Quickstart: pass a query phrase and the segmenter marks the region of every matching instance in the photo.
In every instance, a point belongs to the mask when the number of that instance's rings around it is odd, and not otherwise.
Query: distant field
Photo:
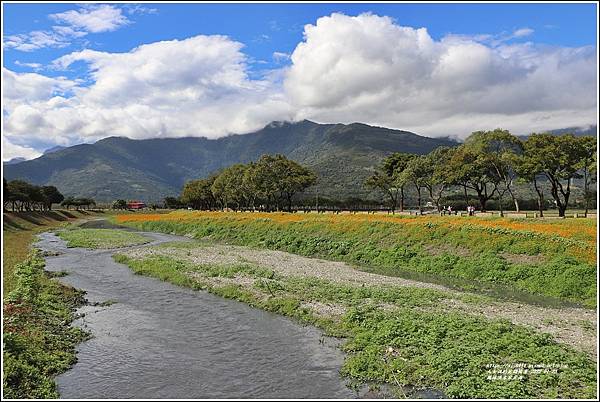
[[[596,301],[596,221],[592,219],[564,219],[559,220],[453,217],[443,216],[408,216],[377,214],[313,214],[202,212],[177,211],[169,214],[133,214],[116,216],[116,222],[143,229],[188,235],[255,247],[281,250],[299,254],[349,262],[361,269],[392,276],[410,272],[479,283],[499,284],[528,293],[554,297],[595,307]]]

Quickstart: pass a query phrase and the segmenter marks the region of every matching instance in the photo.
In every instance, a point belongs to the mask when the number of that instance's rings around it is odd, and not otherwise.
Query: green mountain
[[[274,122],[255,132],[216,139],[190,137],[184,138],[134,140],[122,137],[109,137],[92,144],[83,144],[57,150],[32,160],[4,166],[4,175],[8,180],[20,178],[39,185],[55,185],[66,195],[92,197],[98,201],[111,201],[118,198],[143,200],[149,202],[158,201],[168,195],[178,195],[186,180],[203,177],[233,163],[254,161],[264,154],[280,153],[315,170],[319,176],[319,183],[310,191],[319,195],[340,198],[355,196],[365,197],[369,192],[361,185],[382,158],[393,152],[427,153],[439,146],[453,146],[457,143],[449,139],[437,139],[420,136],[410,132],[370,126],[358,123],[348,124],[320,124],[305,120],[297,123]]]

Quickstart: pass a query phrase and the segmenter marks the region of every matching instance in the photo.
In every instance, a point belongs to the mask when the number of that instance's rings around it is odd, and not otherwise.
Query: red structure
[[[133,210],[135,210],[142,209],[146,207],[146,204],[140,201],[129,201],[127,204],[127,208]]]

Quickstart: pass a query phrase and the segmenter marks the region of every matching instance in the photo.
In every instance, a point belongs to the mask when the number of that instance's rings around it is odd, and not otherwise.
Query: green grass
[[[115,260],[127,265],[137,274],[155,277],[181,286],[207,290],[220,296],[241,301],[262,309],[287,316],[322,328],[327,334],[347,338],[343,348],[348,353],[341,373],[354,382],[399,384],[442,390],[448,397],[459,398],[593,398],[595,394],[596,374],[594,363],[584,354],[554,342],[551,337],[502,320],[491,320],[441,311],[438,307],[452,296],[439,290],[404,287],[358,286],[331,283],[322,279],[281,276],[271,270],[247,264],[219,265],[197,265],[164,256],[135,259],[116,254]],[[521,381],[491,381],[487,379],[488,364],[507,364],[511,363],[549,364],[554,363],[566,364],[568,368],[558,373],[528,375]],[[342,317],[323,317],[302,305],[307,302],[332,303],[343,307]],[[216,285],[210,278],[236,278],[241,277],[255,279],[252,286],[229,283]],[[481,299],[465,297],[464,303],[477,304]],[[382,304],[394,307],[393,311],[382,309]],[[391,346],[393,353],[387,352]]]
[[[16,265],[14,272],[16,278],[14,287],[4,302],[3,394],[4,398],[59,398],[53,377],[63,372],[76,362],[75,346],[86,339],[88,335],[81,329],[69,326],[74,318],[74,310],[84,303],[83,293],[50,279],[51,275],[44,271],[44,260],[35,250],[25,261]]]
[[[106,249],[124,247],[148,243],[152,240],[147,237],[135,233],[127,232],[121,230],[105,229],[83,229],[74,227],[58,231],[57,233],[60,238],[66,241],[68,247],[79,247],[91,249]]]
[[[170,220],[143,221],[143,215],[138,222],[120,222],[143,230],[192,235],[198,239],[207,238],[246,246],[279,250],[306,256],[313,256],[350,263],[361,269],[376,273],[393,276],[409,272],[441,278],[456,279],[473,287],[498,284],[527,293],[557,298],[591,307],[596,307],[596,265],[591,261],[596,250],[584,233],[568,238],[557,235],[481,226],[467,218],[461,218],[465,224],[457,227],[446,227],[441,220],[430,222],[423,218],[419,224],[410,224],[411,218],[390,222],[349,219],[342,216],[330,218],[311,215],[302,220],[281,223],[276,219],[255,217],[251,214],[207,214],[197,218]],[[540,257],[535,263],[512,263],[502,256],[503,253]],[[595,223],[582,220],[577,223],[587,227]],[[465,249],[468,253],[452,252],[456,248]],[[565,223],[556,222],[557,227]],[[441,251],[432,253],[432,249]]]

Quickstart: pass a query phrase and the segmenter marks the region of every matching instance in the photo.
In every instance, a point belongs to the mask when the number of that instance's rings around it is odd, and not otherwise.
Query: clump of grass
[[[441,312],[436,307],[452,296],[439,290],[405,287],[386,287],[337,284],[322,279],[281,276],[270,270],[246,264],[220,265],[199,265],[165,256],[155,256],[139,259],[116,254],[116,260],[127,265],[136,273],[162,279],[181,286],[207,290],[220,296],[240,301],[262,309],[290,317],[325,330],[327,334],[347,338],[343,348],[348,354],[341,373],[355,383],[383,383],[440,389],[449,397],[464,398],[591,398],[595,396],[596,373],[594,364],[586,355],[566,346],[555,343],[549,335],[537,333],[504,320],[492,320],[453,313]],[[545,373],[526,375],[521,380],[503,381],[489,381],[487,365],[513,363],[548,364],[566,364],[566,368],[556,373]],[[321,316],[305,306],[308,301],[341,306],[341,317]],[[246,281],[220,283],[213,278],[236,278],[252,279],[253,285]],[[481,302],[479,296],[461,301],[475,304]],[[391,306],[393,310],[381,308],[383,304]]]
[[[52,280],[44,270],[44,261],[38,252],[33,252],[25,261],[17,265],[15,269],[16,285],[6,299],[4,305],[3,391],[4,397],[13,399],[34,398],[58,398],[58,393],[52,377],[67,370],[76,361],[75,346],[89,335],[79,328],[71,327],[75,309],[84,303],[83,293]]]
[[[152,240],[147,237],[136,233],[126,232],[121,230],[105,229],[84,229],[75,228],[67,230],[61,230],[57,232],[58,236],[67,242],[67,247],[79,247],[91,249],[105,249],[125,247],[147,243]]]

